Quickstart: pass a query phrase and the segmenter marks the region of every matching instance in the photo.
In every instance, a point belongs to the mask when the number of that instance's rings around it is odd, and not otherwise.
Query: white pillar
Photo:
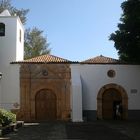
[[[72,67],[71,68],[71,73],[72,77],[71,82],[72,82],[71,93],[71,107],[72,109],[71,118],[73,122],[81,122],[83,121],[82,114],[82,88],[80,74],[78,68],[77,70],[78,66],[76,69]]]
[[[2,97],[1,84],[1,78],[0,81],[0,109],[2,105]]]

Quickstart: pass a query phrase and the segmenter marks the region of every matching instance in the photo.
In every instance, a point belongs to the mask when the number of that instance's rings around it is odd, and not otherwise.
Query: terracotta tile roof
[[[53,55],[50,55],[46,54],[48,55],[43,55],[29,59],[21,61],[11,62],[12,64],[17,63],[69,63],[73,62],[66,59],[61,58]]]
[[[117,63],[115,64],[120,63],[120,61],[116,59],[111,58],[100,55],[101,56],[99,56],[92,58],[86,60],[81,62],[81,63],[94,64],[110,64],[115,63]]]

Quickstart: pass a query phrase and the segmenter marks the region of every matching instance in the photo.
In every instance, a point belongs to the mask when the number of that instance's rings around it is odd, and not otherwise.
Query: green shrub
[[[0,124],[3,126],[10,125],[8,124],[16,122],[16,115],[12,113],[11,112],[4,109],[0,109]]]

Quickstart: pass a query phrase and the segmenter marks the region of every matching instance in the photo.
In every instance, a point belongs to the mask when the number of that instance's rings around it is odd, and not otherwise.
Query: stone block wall
[[[70,84],[71,75],[70,68],[69,64],[63,64],[58,63],[54,64],[21,64],[20,73],[20,108],[17,114],[17,118],[20,120],[29,121],[38,121],[36,117],[36,96],[39,91],[44,90],[50,90],[56,97],[56,120],[69,120],[70,118],[70,114],[71,110],[70,105],[70,90],[71,82]]]

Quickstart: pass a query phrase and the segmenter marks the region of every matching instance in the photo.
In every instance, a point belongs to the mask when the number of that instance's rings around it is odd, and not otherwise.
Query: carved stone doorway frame
[[[123,120],[127,119],[128,115],[128,97],[127,93],[123,87],[119,85],[112,83],[110,84],[104,85],[99,91],[97,97],[97,119],[103,119],[103,106],[102,108],[103,104],[102,105],[103,101],[103,98],[102,98],[105,91],[109,89],[113,89],[117,90],[120,94],[122,99],[123,115],[122,118]]]

